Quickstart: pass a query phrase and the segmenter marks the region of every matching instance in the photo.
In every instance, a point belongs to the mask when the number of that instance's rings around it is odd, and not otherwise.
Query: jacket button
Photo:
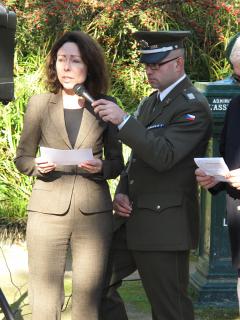
[[[130,180],[129,184],[132,185],[134,182],[134,180]]]
[[[136,158],[133,158],[132,161],[134,164],[136,162]]]
[[[159,205],[157,205],[156,208],[158,210],[162,207]]]

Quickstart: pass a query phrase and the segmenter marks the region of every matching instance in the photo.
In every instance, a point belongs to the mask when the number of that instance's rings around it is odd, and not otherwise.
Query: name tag
[[[147,130],[158,129],[156,128],[161,128],[165,127],[165,124],[161,123],[159,124],[152,125],[147,127]]]

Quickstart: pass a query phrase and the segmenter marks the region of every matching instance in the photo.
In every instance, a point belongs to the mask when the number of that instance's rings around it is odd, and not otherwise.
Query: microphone
[[[85,85],[80,84],[76,84],[75,86],[74,84],[73,90],[76,95],[84,97],[85,99],[91,103],[95,102],[94,101],[93,97],[89,94],[84,86]]]

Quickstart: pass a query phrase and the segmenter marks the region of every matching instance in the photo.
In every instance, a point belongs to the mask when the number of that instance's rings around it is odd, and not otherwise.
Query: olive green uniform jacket
[[[209,106],[205,97],[194,88],[189,79],[185,77],[167,96],[162,103],[158,98],[157,91],[141,102],[137,119],[131,116],[119,132],[119,138],[132,149],[132,156],[127,167],[122,175],[116,192],[128,194],[133,206],[133,210],[130,218],[120,218],[116,215],[116,229],[124,220],[126,224],[128,248],[134,250],[188,250],[197,246],[199,234],[198,192],[195,174],[195,168],[194,157],[203,157],[211,134],[212,123]]]

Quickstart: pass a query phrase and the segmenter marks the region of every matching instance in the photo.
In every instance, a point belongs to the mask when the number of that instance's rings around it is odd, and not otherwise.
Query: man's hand
[[[196,177],[196,178],[198,182],[203,188],[208,189],[214,187],[218,182],[214,177],[207,175],[200,169],[196,169],[195,173]]]
[[[106,122],[110,122],[116,125],[119,125],[123,120],[123,116],[127,114],[116,104],[110,101],[104,99],[100,99],[98,100],[97,100],[92,103],[92,107],[94,108],[94,112],[99,115],[102,120]]]
[[[117,214],[122,217],[130,217],[130,215],[132,211],[132,207],[128,196],[124,194],[118,193],[117,195],[116,193],[113,203],[113,207],[116,213]]]

